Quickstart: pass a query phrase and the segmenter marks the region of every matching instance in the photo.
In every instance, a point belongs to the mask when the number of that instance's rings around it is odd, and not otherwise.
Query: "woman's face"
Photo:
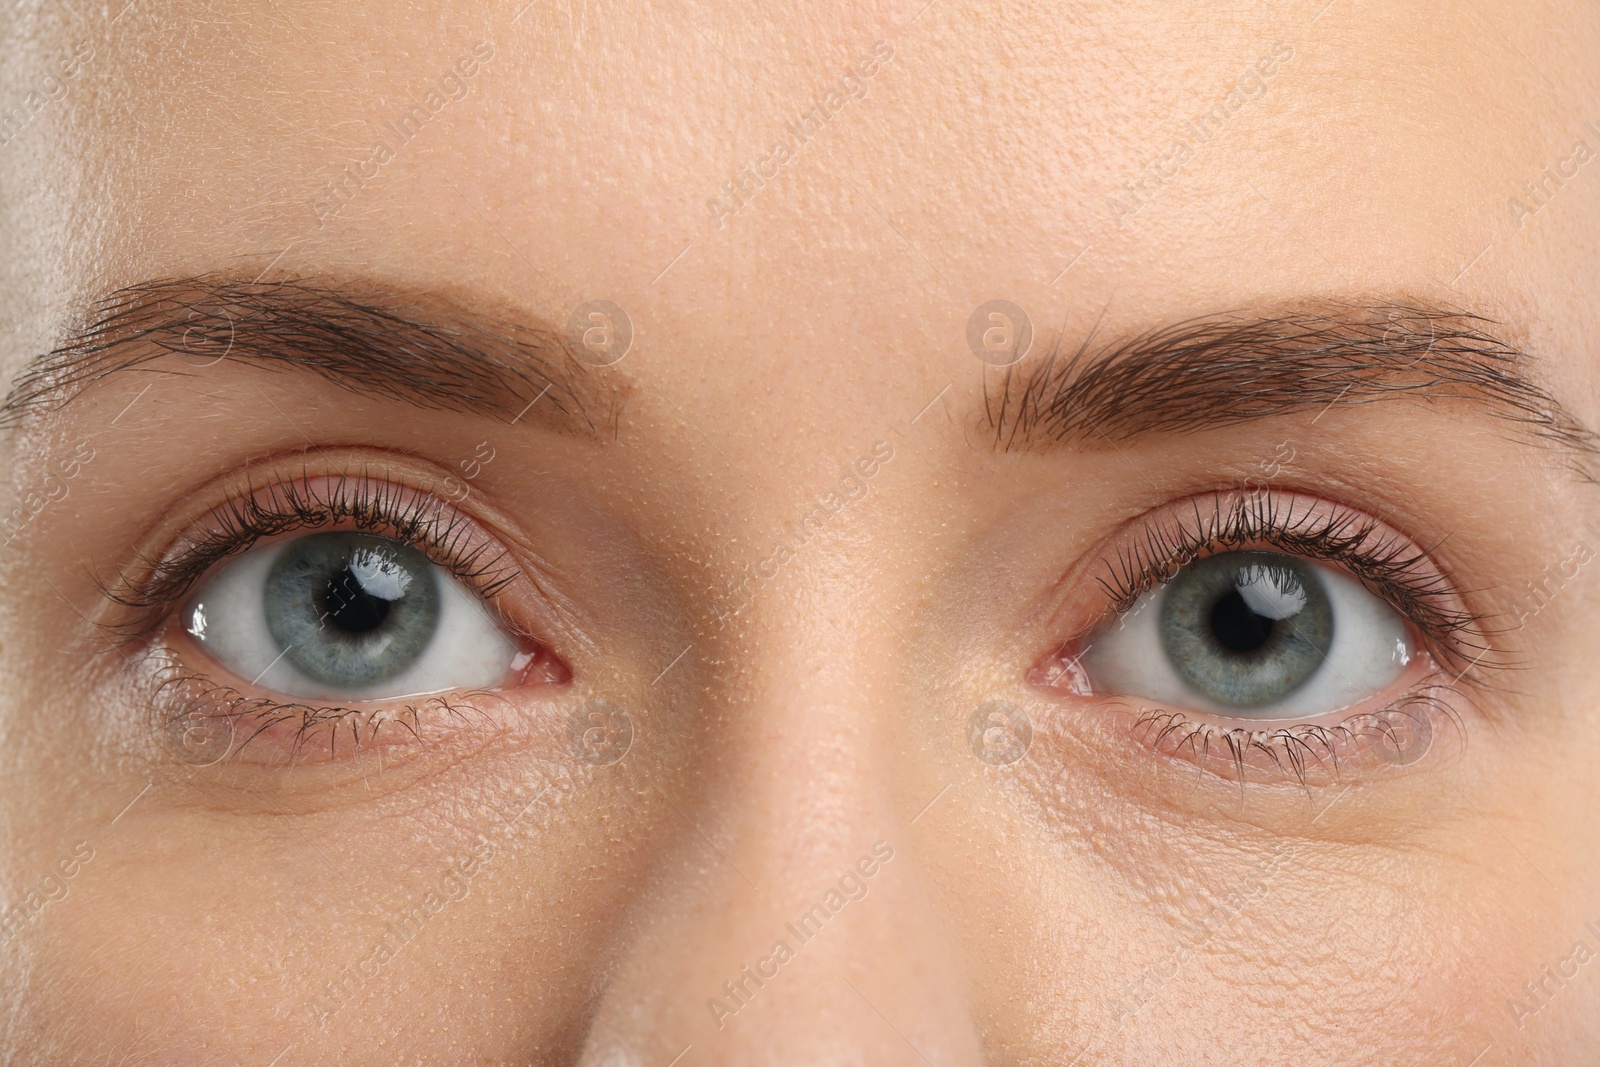
[[[26,4],[3,18],[4,545],[0,550],[0,1058],[15,1062],[608,1064],[1572,1064],[1600,1045],[1600,665],[1594,643],[1600,247],[1600,20],[1593,4],[989,5],[952,0],[781,7],[714,3]]]

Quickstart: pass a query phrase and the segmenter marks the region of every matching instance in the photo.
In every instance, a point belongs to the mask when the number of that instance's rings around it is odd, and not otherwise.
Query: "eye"
[[[491,618],[482,601],[419,549],[392,538],[354,531],[313,533],[252,549],[226,565],[198,589],[183,614],[184,628],[199,646],[229,671],[252,685],[295,697],[376,700],[502,685],[526,656]]]
[[[1167,706],[1246,718],[1308,718],[1354,705],[1383,692],[1404,673],[1415,655],[1411,633],[1403,618],[1383,600],[1339,570],[1282,552],[1234,551],[1209,556],[1183,565],[1170,579],[1143,594],[1119,619],[1090,638],[1078,659],[1092,691],[1146,698]]]

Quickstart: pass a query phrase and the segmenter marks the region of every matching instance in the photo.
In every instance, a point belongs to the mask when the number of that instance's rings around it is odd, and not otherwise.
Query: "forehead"
[[[555,323],[586,299],[607,298],[648,321],[665,359],[716,374],[748,364],[782,375],[798,355],[840,354],[829,374],[871,375],[887,361],[956,357],[970,310],[1000,296],[1079,332],[1107,313],[1134,321],[1304,295],[1367,291],[1470,295],[1535,320],[1567,297],[1574,262],[1593,267],[1597,180],[1560,188],[1543,171],[1572,172],[1578,141],[1600,147],[1597,16],[1579,3],[1411,5],[1015,4],[998,18],[989,5],[955,1],[827,5],[493,3],[283,3],[131,5],[100,13],[56,8],[11,17],[5,93],[29,114],[0,159],[12,207],[13,311],[42,334],[72,301],[147,277],[206,272],[354,275],[486,296]]]

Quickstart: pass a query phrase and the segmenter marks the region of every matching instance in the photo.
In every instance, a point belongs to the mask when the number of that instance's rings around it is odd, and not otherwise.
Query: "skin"
[[[1573,1064],[1600,1045],[1600,965],[1572,959],[1600,919],[1600,671],[1591,653],[1596,581],[1586,567],[1512,630],[1530,586],[1594,535],[1596,494],[1561,456],[1458,404],[1384,403],[1105,445],[997,454],[982,412],[1003,383],[963,342],[971,309],[998,294],[1030,310],[1042,352],[1229,308],[1401,295],[1485,313],[1532,356],[1528,372],[1587,425],[1598,425],[1600,164],[1590,164],[1520,225],[1507,200],[1599,129],[1600,19],[1593,4],[1080,6],[963,4],[627,7],[279,3],[22,9],[4,16],[3,102],[10,104],[82,40],[94,55],[0,156],[5,373],[57,345],[99,296],[145,279],[221,272],[420,293],[557,329],[580,301],[602,297],[626,309],[637,337],[613,368],[569,367],[600,396],[602,433],[372,401],[303,374],[175,356],[4,432],[7,513],[83,440],[94,456],[0,554],[0,904],[64,886],[0,946],[0,1047],[6,1062],[776,1064]],[[370,461],[428,486],[489,441],[496,457],[471,480],[473,508],[543,583],[517,604],[572,673],[336,760],[194,767],[155,740],[129,666],[84,622],[110,610],[95,586],[219,501],[208,485],[249,461]],[[1379,517],[1429,549],[1520,671],[1489,672],[1416,765],[1245,784],[1143,746],[1100,703],[1028,681],[1029,670],[1106,607],[1089,574],[1104,540],[1141,512],[1250,475],[1289,442],[1293,485]],[[894,57],[750,202],[718,223],[705,201],[878,40]],[[479,39],[494,58],[324,226],[306,202]],[[1294,50],[1253,99],[1131,214],[1106,203],[1280,41]],[[729,589],[880,440],[893,458],[728,621]],[[325,1016],[311,1005],[466,856],[480,855],[461,893]],[[565,723],[597,694],[628,710],[633,747],[615,764],[573,759]],[[1023,760],[986,764],[965,743],[972,710],[997,697],[1021,707],[1034,732]],[[894,856],[805,944],[784,931],[880,841]],[[708,1003],[784,938],[795,952],[738,1012],[719,1019]],[[1223,916],[1199,944],[1183,932],[1210,913]],[[81,841],[93,858],[55,875]]]

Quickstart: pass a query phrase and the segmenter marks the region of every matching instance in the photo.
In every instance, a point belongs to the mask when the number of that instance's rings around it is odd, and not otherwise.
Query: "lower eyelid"
[[[1429,661],[1403,692],[1311,720],[1244,720],[1164,708],[1119,697],[1075,701],[1052,716],[1074,724],[1067,728],[1116,754],[1133,754],[1186,766],[1205,777],[1238,786],[1338,787],[1376,778],[1387,778],[1432,766],[1464,741],[1463,696],[1448,673]]]
[[[170,755],[190,764],[231,761],[277,765],[324,761],[360,750],[393,752],[420,742],[437,743],[442,737],[476,729],[493,731],[503,726],[489,710],[502,703],[510,692],[531,687],[560,687],[572,681],[571,669],[543,643],[526,641],[510,663],[503,683],[488,689],[460,689],[417,696],[337,701],[269,693],[250,679],[229,678],[226,667],[201,664],[211,658],[182,626],[180,614],[173,614],[141,657],[152,728]]]
[[[358,754],[399,753],[436,744],[456,736],[492,733],[505,728],[507,690],[468,690],[393,700],[335,703],[287,699],[249,692],[249,686],[222,680],[193,667],[170,642],[161,642],[143,654],[137,663],[142,680],[137,699],[147,710],[148,729],[167,759],[202,768],[227,762],[279,766],[329,762]],[[545,653],[530,653],[519,665],[518,688],[527,685],[560,685],[571,679],[561,662]]]

